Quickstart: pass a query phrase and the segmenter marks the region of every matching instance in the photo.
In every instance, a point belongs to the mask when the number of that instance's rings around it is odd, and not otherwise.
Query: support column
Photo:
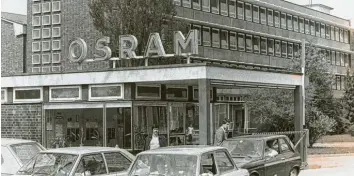
[[[302,91],[302,86],[296,86],[295,90],[294,91],[294,108],[295,120],[294,118],[295,131],[303,131],[304,117],[304,103]],[[302,162],[305,162],[307,157],[307,153],[305,153],[304,144],[304,138],[303,138],[297,148],[300,152],[300,157],[301,155]],[[295,140],[297,141],[300,139],[301,135],[300,133],[299,133],[295,135]]]
[[[199,144],[202,145],[207,145],[211,144],[211,138],[210,133],[211,129],[210,120],[211,119],[210,112],[210,80],[205,79],[202,79],[198,80],[198,84],[199,104]]]

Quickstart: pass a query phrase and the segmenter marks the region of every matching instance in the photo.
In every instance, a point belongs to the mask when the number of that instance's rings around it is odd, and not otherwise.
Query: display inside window
[[[17,89],[15,87],[14,92],[14,102],[27,101],[31,102],[32,101],[41,101],[42,99],[42,89],[39,88]]]
[[[236,0],[229,0],[229,16],[235,18],[236,18]]]
[[[148,86],[138,85],[136,88],[137,98],[160,98],[161,96],[161,90],[160,86]]]
[[[213,28],[212,31],[212,46],[218,48],[220,48],[220,42],[219,29],[217,29]]]
[[[250,35],[246,35],[246,52],[252,52],[252,46],[253,48],[252,43],[252,36]]]
[[[219,13],[219,0],[210,0],[211,10],[212,8],[212,13],[220,14]]]
[[[210,12],[210,0],[202,0],[203,11]]]
[[[253,39],[253,43],[252,41],[253,45],[253,50],[255,53],[259,53],[260,51],[260,37],[258,36],[254,36]]]
[[[260,45],[261,50],[261,54],[267,54],[267,39],[265,38],[261,38]]]
[[[269,26],[273,26],[274,25],[273,20],[274,22],[273,17],[273,10],[269,9],[268,10],[268,16],[267,14],[268,18],[268,24]]]
[[[90,95],[89,93],[89,98],[90,100],[99,99],[119,99],[123,98],[123,90],[122,85],[93,85],[89,87]]]
[[[274,55],[274,40],[272,39],[268,39],[268,45],[267,43],[268,51],[269,56],[270,55]]]
[[[280,47],[281,44],[279,40],[276,40],[275,43],[275,55],[277,56],[281,56],[281,45]]]
[[[258,23],[259,23],[259,7],[257,6],[253,6],[253,22]]]
[[[220,39],[221,37],[221,47],[225,49],[226,49],[230,48],[228,46],[228,31],[222,30],[221,30]]]
[[[252,17],[251,4],[245,3],[245,10],[246,20],[248,21],[252,21]]]
[[[167,87],[166,90],[166,98],[169,99],[188,99],[188,88],[186,87]]]
[[[237,1],[237,13],[238,19],[239,19],[243,20],[244,18],[244,3],[240,1]]]
[[[220,1],[221,15],[228,16],[228,0],[218,0]]]
[[[203,46],[211,46],[210,38],[211,38],[210,32],[210,28],[206,27],[203,26],[203,34],[202,32],[203,38]]]
[[[56,101],[73,100],[80,100],[81,98],[81,88],[80,86],[76,86],[74,87],[50,87],[50,101]]]
[[[274,21],[275,27],[279,28],[280,26],[280,12],[278,11],[274,11]]]
[[[238,45],[238,49],[241,51],[245,51],[245,35],[243,34],[238,33],[238,41],[237,39]]]
[[[230,32],[229,39],[230,37],[230,49],[232,50],[236,50],[237,48],[237,36],[236,32]]]

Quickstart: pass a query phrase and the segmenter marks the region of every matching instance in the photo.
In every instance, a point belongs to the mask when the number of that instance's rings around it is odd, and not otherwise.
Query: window
[[[332,39],[330,37],[331,31],[331,29],[329,25],[326,25],[326,29],[325,33],[326,39]]]
[[[50,15],[44,15],[46,16],[42,16],[42,25],[50,25]]]
[[[260,9],[260,14],[261,24],[267,24],[267,20],[266,22],[267,19],[266,8],[262,7]]]
[[[284,41],[282,41],[281,49],[282,55],[282,57],[285,57],[286,59],[287,55],[287,43]]]
[[[60,1],[55,1],[53,2],[52,3],[52,11],[54,12],[62,10],[61,9],[60,4],[61,6]]]
[[[265,54],[266,56],[267,52],[267,38],[264,38],[262,37],[260,42],[261,54]]]
[[[32,32],[32,39],[39,39],[41,35],[40,33],[40,29],[33,29]]]
[[[161,88],[160,86],[152,85],[137,85],[136,88],[136,98],[140,98],[159,99],[161,98]]]
[[[307,19],[305,19],[305,33],[309,35],[310,35],[310,27],[309,20]],[[300,28],[300,30],[301,30],[301,29]]]
[[[299,30],[299,26],[298,17],[297,16],[293,16],[293,27],[295,32],[298,32]]]
[[[268,9],[268,16],[267,14],[268,18],[268,24],[269,26],[273,26],[274,25],[273,20],[273,11],[274,10]]]
[[[253,22],[258,23],[259,23],[259,6],[257,6],[253,5]]]
[[[304,19],[303,18],[299,18],[299,25],[300,31],[299,29],[300,33],[304,33]]]
[[[51,3],[49,2],[47,3],[43,3],[42,6],[42,12],[44,13],[52,11],[51,10]]]
[[[219,14],[219,0],[210,0],[211,7],[212,13],[214,13]]]
[[[325,35],[325,25],[321,23],[321,37],[323,38],[327,37]]]
[[[310,21],[310,29],[311,35],[314,35],[315,37],[315,22],[314,21]]]
[[[287,28],[286,23],[286,14],[285,13],[281,13],[281,27],[282,29],[286,29]]]
[[[220,38],[219,29],[212,28],[212,46],[215,47],[220,48]]]
[[[42,51],[49,51],[50,49],[50,42],[48,41],[42,41]]]
[[[42,31],[42,38],[50,38],[51,34],[50,32],[50,28],[43,28]]]
[[[339,52],[336,52],[336,65],[339,66],[341,65],[341,57]]]
[[[1,89],[1,103],[6,103],[7,101],[7,89],[5,88],[3,89]]]
[[[345,67],[345,62],[344,53],[340,53],[341,62],[341,66],[344,67]]]
[[[341,76],[336,76],[336,90],[341,90]]]
[[[293,26],[292,15],[289,15],[288,13],[287,18],[287,26],[288,30],[293,30]]]
[[[344,30],[344,41],[345,43],[349,43],[349,34],[348,30]]]
[[[40,26],[41,24],[41,16],[33,16],[32,21],[32,25],[35,26]]]
[[[237,48],[237,36],[236,32],[230,32],[229,36],[230,38],[229,37],[230,43],[230,49],[232,50],[236,50]]]
[[[220,174],[222,174],[233,170],[234,168],[234,166],[231,161],[229,155],[225,154],[227,153],[223,151],[217,151],[215,154],[215,158],[216,164],[220,172]]]
[[[339,30],[339,28],[335,27],[335,39],[336,41],[340,41]]]
[[[331,26],[331,40],[335,40],[335,31],[334,26]]]
[[[89,88],[89,99],[90,101],[99,100],[114,100],[121,99],[123,98],[124,90],[123,85],[121,84],[114,84],[110,85],[90,85]]]
[[[289,42],[287,46],[288,46],[287,50],[288,54],[288,58],[293,58],[293,43],[291,43]]]
[[[193,100],[198,100],[199,98],[199,91],[197,87],[193,87]],[[213,100],[213,91],[214,90],[210,89],[210,100]]]
[[[211,46],[210,38],[211,38],[210,32],[210,28],[208,27],[204,27],[203,25],[203,34],[202,32],[203,38],[203,45],[206,46]]]
[[[117,173],[127,171],[129,167],[132,161],[131,161],[121,153],[119,152],[115,152],[111,153],[104,153],[105,158],[107,163],[108,171],[110,174],[113,173]]]
[[[36,52],[40,51],[40,42],[32,42],[32,52]]]
[[[236,18],[236,0],[229,0],[229,16],[235,18]]]
[[[166,86],[166,98],[172,100],[170,99],[177,100],[187,100],[188,98],[188,87],[181,87],[175,86],[177,87],[171,86]]]
[[[52,56],[52,63],[60,63],[61,59],[60,53],[53,53]]]
[[[49,90],[49,101],[53,102],[54,101],[70,101],[81,100],[81,86],[64,86],[62,87],[50,87]]]
[[[173,0],[174,4],[180,6],[181,6],[181,0]]]
[[[272,39],[268,39],[268,46],[267,44],[268,48],[268,54],[273,56],[274,54],[274,40]]]
[[[283,153],[288,152],[292,152],[291,149],[291,148],[288,143],[287,141],[286,143],[286,140],[282,138],[279,138],[279,142],[282,154]]]
[[[252,21],[252,17],[251,4],[245,3],[245,12],[246,20],[248,21]]]
[[[340,42],[344,42],[344,33],[343,29],[340,29]]]
[[[53,18],[52,21],[53,19],[52,23],[55,24],[60,24],[61,23],[60,18],[60,14],[54,14],[52,18]]]
[[[60,27],[53,27],[52,30],[52,37],[60,37],[61,36]]]
[[[41,102],[43,97],[42,96],[42,88],[14,88],[13,92],[14,102],[15,103],[33,102]]]
[[[217,175],[220,173],[217,173],[217,169],[213,169],[209,166],[215,166],[213,153],[204,153],[206,154],[202,154],[201,158],[201,162],[200,162],[201,164],[200,169],[201,167],[200,174],[201,176],[202,174],[211,172],[213,175]],[[206,169],[203,169],[204,168]]]
[[[246,35],[246,52],[252,52],[252,35]]]
[[[341,90],[344,90],[345,88],[345,76],[340,76],[341,80]]]
[[[40,64],[40,55],[38,54],[33,54],[32,57],[32,64]]]
[[[237,11],[238,19],[239,19],[243,20],[244,18],[244,3],[241,1],[237,1]]]
[[[281,55],[281,46],[279,45],[281,45],[279,40],[275,40],[275,56],[276,56],[280,57]]]
[[[51,59],[50,61],[50,54],[42,54],[42,62],[43,64],[47,64],[50,63]]]
[[[330,64],[335,65],[336,65],[336,55],[335,51],[330,52],[332,53],[331,56],[332,63]]]
[[[221,15],[228,16],[228,5],[227,1],[229,0],[220,0],[221,14]]]
[[[329,64],[331,64],[331,51],[330,50],[326,50],[326,59]]]
[[[320,23],[318,22],[316,22],[315,31],[316,29],[316,36],[318,37],[322,36],[320,34]]]
[[[349,67],[350,64],[349,59],[349,55],[345,53],[344,56],[344,65],[345,67]]]
[[[33,4],[32,7],[32,13],[34,14],[41,13],[40,4]]]
[[[204,0],[202,1],[203,11],[210,12],[210,0]]]
[[[52,72],[60,72],[61,68],[61,66],[52,66]]]
[[[52,43],[52,50],[60,50],[61,48],[61,44],[60,40],[53,40]]]
[[[222,30],[221,33],[220,38],[221,36],[221,47],[225,49],[226,49],[230,48],[228,46],[228,31]]]
[[[48,66],[44,67],[43,65],[42,69],[42,73],[47,73],[51,71],[51,69],[49,68],[52,68]]]
[[[258,36],[254,36],[253,39],[253,43],[252,41],[253,45],[253,49],[254,53],[260,53],[260,37]]]
[[[274,21],[275,27],[278,27],[279,29],[280,25],[280,12],[278,11],[274,11]]]
[[[300,50],[299,44],[294,44],[293,49],[294,57],[298,58],[300,55],[299,49]]]
[[[191,8],[191,0],[182,0],[183,2],[183,7],[186,7]]]
[[[198,45],[201,45],[201,37],[202,35],[201,30],[201,26],[197,25],[193,25],[193,29],[196,29],[198,32]]]
[[[243,51],[245,51],[245,34],[239,33],[238,34],[238,41],[237,39],[238,43],[238,50]]]
[[[77,167],[74,175],[85,175],[88,170],[91,173],[88,175],[100,175],[107,174],[106,168],[103,158],[101,154],[91,154],[82,157]],[[90,131],[96,129],[94,128],[87,128],[86,134],[91,134]],[[91,135],[86,135],[87,137],[91,137]],[[86,164],[89,163],[90,163],[90,165]]]

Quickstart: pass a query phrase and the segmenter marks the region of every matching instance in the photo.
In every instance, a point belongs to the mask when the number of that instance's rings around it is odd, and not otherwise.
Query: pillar
[[[304,111],[305,113],[304,104],[305,103],[304,98],[302,92],[302,86],[296,86],[295,90],[294,91],[294,108],[295,120],[294,118],[295,131],[303,131],[304,119]],[[305,138],[303,138],[297,148],[300,152],[300,157],[301,155],[302,162],[307,162],[307,153],[305,153],[305,147],[307,147],[304,142],[305,140]],[[300,133],[299,133],[295,135],[295,141],[297,141],[300,139],[301,135]]]
[[[205,79],[201,79],[199,81],[198,79],[198,84],[199,104],[199,144],[202,145],[207,145],[211,144],[211,133],[210,135],[211,130],[211,126],[210,121],[211,117],[210,112],[210,80]]]

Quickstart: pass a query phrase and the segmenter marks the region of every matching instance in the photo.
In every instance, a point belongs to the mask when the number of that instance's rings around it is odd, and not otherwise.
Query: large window
[[[244,3],[240,1],[237,1],[237,15],[238,19],[239,19],[243,20],[244,18]]]
[[[64,87],[50,87],[49,90],[49,100],[52,101],[70,101],[81,100],[81,86],[68,86]]]
[[[235,18],[236,18],[236,0],[229,0],[229,16]]]
[[[246,52],[252,52],[252,35],[246,35]]]
[[[13,102],[16,103],[26,103],[24,102],[32,103],[41,102],[43,99],[43,92],[42,88],[14,88],[13,93]]]
[[[193,9],[195,9],[200,10],[201,8],[201,0],[192,0],[193,4]]]
[[[90,101],[101,100],[112,100],[123,99],[124,89],[122,84],[114,84],[110,85],[90,85],[89,88],[89,99]]]
[[[293,26],[292,15],[287,14],[287,29],[289,30],[293,30]]]
[[[203,11],[210,12],[210,0],[202,0],[202,5],[203,7],[202,6]]]
[[[210,27],[207,27],[203,26],[203,34],[202,32],[203,38],[203,45],[206,46],[211,46],[211,38],[210,31]]]
[[[212,13],[214,13],[219,14],[219,0],[210,0],[211,7]]]
[[[221,14],[221,15],[228,16],[228,0],[220,0]]]
[[[315,22],[314,21],[310,21],[310,29],[311,35],[316,35],[315,30],[316,32],[315,27]]]
[[[131,111],[131,107],[114,107],[110,106],[106,108],[107,128],[106,132],[107,136],[107,146],[110,147],[114,147],[117,145],[121,148],[128,149],[132,149],[132,122]]]
[[[245,12],[246,20],[248,21],[252,21],[252,10],[251,9],[252,5],[247,3],[245,3]]]
[[[236,32],[230,32],[229,36],[230,44],[230,49],[232,50],[236,50],[237,48],[237,36]]]
[[[245,51],[245,35],[241,33],[238,33],[238,49],[241,51]]]
[[[259,6],[257,6],[253,5],[253,22],[258,23],[259,23]]]
[[[299,31],[299,26],[298,17],[297,16],[293,16],[293,26],[294,24],[293,28],[294,26],[294,31],[297,32]]]
[[[262,24],[266,25],[267,23],[267,17],[266,8],[262,7],[260,9],[260,14],[261,24]]]
[[[279,29],[280,25],[280,12],[278,11],[274,11],[274,21],[275,27],[278,27]]]
[[[137,85],[136,88],[136,98],[153,99],[160,99],[161,97],[161,87],[157,85]]]
[[[320,25],[321,29],[321,37],[324,38],[326,37],[325,29],[325,25],[321,23],[321,27]]]
[[[260,37],[258,36],[254,36],[253,39],[253,43],[252,41],[253,45],[253,49],[254,53],[260,53]]]
[[[305,33],[309,35],[310,33],[310,27],[309,20],[307,19],[305,19]],[[301,29],[300,28],[300,30],[301,30]]]
[[[273,20],[274,22],[273,17],[273,10],[269,9],[268,10],[268,16],[267,14],[268,18],[268,24],[269,26],[273,26],[274,25]]]
[[[281,19],[281,27],[282,29],[286,29],[287,28],[286,19],[286,14],[285,13],[281,13],[281,17],[280,15]]]
[[[267,44],[268,48],[268,54],[273,56],[274,54],[274,40],[272,39],[268,39],[268,46]]]
[[[212,28],[212,46],[218,48],[220,48],[220,33],[219,29]]]
[[[221,48],[227,49],[229,48],[228,43],[229,43],[228,40],[229,39],[228,36],[228,31],[224,30],[221,30],[220,36],[221,44]]]

